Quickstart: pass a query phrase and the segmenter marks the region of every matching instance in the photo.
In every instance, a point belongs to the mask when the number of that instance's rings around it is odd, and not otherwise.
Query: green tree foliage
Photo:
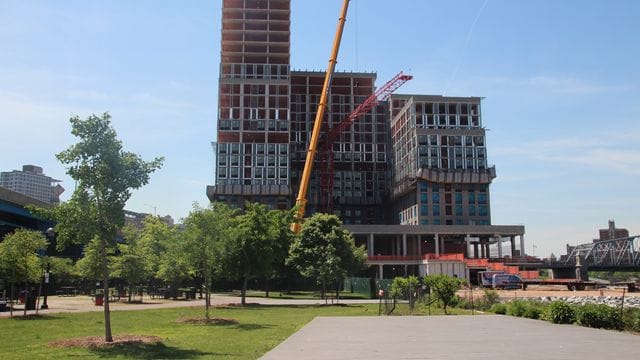
[[[241,303],[245,305],[245,298],[248,280],[267,275],[272,273],[276,267],[277,253],[281,248],[277,243],[283,231],[281,227],[283,224],[280,217],[275,214],[278,210],[269,210],[265,205],[257,203],[246,203],[244,211],[236,219],[236,232],[224,242],[224,273],[228,278],[242,280]]]
[[[413,310],[417,299],[417,289],[421,286],[419,277],[414,276],[410,276],[406,278],[402,277],[395,277],[389,289],[389,294],[393,299],[395,309],[396,300],[399,299],[409,300],[409,308],[411,312]]]
[[[161,259],[164,254],[167,254],[167,250],[171,245],[177,241],[177,234],[175,229],[171,227],[156,216],[147,216],[143,222],[143,226],[142,231],[128,234],[137,239],[138,245],[141,253],[144,259],[145,269],[154,287],[155,285],[155,279],[160,269]]]
[[[209,208],[201,208],[196,205],[184,222],[185,230],[182,234],[182,239],[188,263],[197,276],[202,277],[205,294],[205,317],[209,319],[211,287],[214,275],[221,271],[222,259],[222,253],[226,242],[236,235],[237,231],[235,224],[237,211],[222,203],[212,203]]]
[[[50,257],[45,260],[49,263],[50,267],[50,273],[52,277],[52,282],[55,282],[57,284],[77,284],[81,280],[81,276],[77,269],[72,260],[68,258],[56,257]]]
[[[161,167],[163,159],[157,158],[149,162],[143,161],[136,153],[124,151],[115,131],[111,125],[109,113],[105,113],[101,116],[91,115],[86,120],[75,116],[70,119],[72,134],[78,138],[78,142],[57,155],[58,160],[67,167],[67,174],[76,181],[76,188],[69,201],[53,209],[51,215],[57,223],[55,229],[59,243],[63,246],[67,244],[85,244],[91,241],[95,241],[100,262],[104,293],[108,294],[109,265],[108,252],[115,247],[116,232],[124,225],[124,207],[131,194],[131,190],[140,188],[148,183],[150,174]],[[109,342],[113,341],[111,331],[109,301],[106,295],[104,305],[105,329],[105,340]]]
[[[124,280],[127,284],[129,289],[128,294],[128,301],[131,302],[134,288],[141,285],[149,278],[151,274],[149,270],[150,266],[147,263],[148,258],[146,257],[140,244],[139,235],[137,229],[133,226],[127,226],[123,231],[126,243],[118,244],[117,247],[119,252],[118,256],[113,257],[112,266],[112,273],[113,277],[120,278]]]
[[[365,251],[364,246],[356,247],[353,237],[348,231],[341,228],[341,223],[337,216],[325,214],[315,214],[303,223],[301,231],[295,239],[291,246],[287,263],[295,267],[303,276],[315,279],[318,284],[322,285],[322,295],[324,296],[326,285],[334,281],[341,281],[347,276],[353,274],[362,269],[365,259]]]
[[[447,314],[447,307],[454,300],[456,293],[464,283],[462,279],[442,274],[436,274],[432,275],[428,275],[424,277],[424,282],[429,288],[432,293],[439,301],[442,304],[445,314]]]
[[[20,282],[24,282],[24,288],[27,292],[29,281],[36,282],[39,280],[42,270],[42,260],[37,254],[38,251],[46,248],[48,243],[45,237],[42,233],[36,231],[24,229],[18,229],[15,231],[5,236],[4,241],[0,243],[0,266],[4,268],[4,272],[11,283]],[[27,312],[27,306],[24,307],[24,316]]]

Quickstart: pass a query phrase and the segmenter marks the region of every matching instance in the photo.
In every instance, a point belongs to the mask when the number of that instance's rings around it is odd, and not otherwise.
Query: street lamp
[[[43,309],[48,309],[47,297],[48,291],[48,285],[50,281],[50,263],[47,259],[46,262],[46,270],[44,274],[44,295],[43,302],[40,308]],[[55,237],[55,233],[53,228],[48,228],[45,233],[48,239],[52,239]]]

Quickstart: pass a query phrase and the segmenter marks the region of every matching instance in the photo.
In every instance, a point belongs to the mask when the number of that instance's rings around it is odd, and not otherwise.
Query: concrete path
[[[53,296],[49,296],[47,301],[49,308],[46,310],[38,310],[42,314],[104,311],[102,306],[95,306],[90,296],[79,295],[70,297]],[[204,307],[205,303],[203,299],[195,300],[178,300],[150,299],[145,297],[143,303],[135,303],[131,304],[124,302],[110,302],[110,311],[123,311],[153,309],[171,308],[180,307]],[[265,305],[304,305],[325,304],[324,300],[316,299],[302,300],[294,299],[264,298],[255,298],[247,297],[247,303],[257,303]],[[242,300],[237,296],[232,296],[212,294],[212,305],[238,304]],[[350,304],[363,303],[376,303],[376,300],[340,300],[340,303]],[[14,311],[14,315],[21,316],[24,305],[18,304]],[[10,316],[10,311],[0,312],[0,318]],[[27,314],[34,314],[36,310],[30,310]]]
[[[593,329],[570,325],[557,325],[542,321],[495,315],[480,315],[476,316],[332,317],[318,317],[265,355],[260,359],[466,359],[514,359],[523,360],[578,359],[582,360],[623,359],[637,359],[640,355],[640,336],[612,331]]]

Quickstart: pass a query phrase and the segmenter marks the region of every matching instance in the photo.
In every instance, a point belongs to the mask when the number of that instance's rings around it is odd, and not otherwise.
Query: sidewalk
[[[79,295],[70,297],[54,296],[49,296],[47,301],[49,308],[45,310],[39,309],[38,314],[67,313],[84,312],[103,311],[103,306],[95,306],[90,296]],[[204,307],[205,303],[204,299],[190,300],[180,300],[150,299],[146,296],[142,303],[110,302],[110,311],[119,311],[155,309],[183,307]],[[270,298],[253,298],[246,298],[247,303],[256,303],[266,305],[304,305],[325,304],[324,300],[315,299],[307,300],[301,300]],[[212,294],[211,300],[213,305],[220,305],[240,303],[240,297],[234,296]],[[377,302],[375,300],[340,300],[340,303],[348,304]],[[23,305],[17,305],[14,314],[20,316],[22,313]],[[0,312],[0,318],[10,316],[10,311]],[[27,314],[35,314],[35,310],[30,310]]]
[[[318,317],[263,356],[262,360],[313,359],[474,359],[563,360],[571,359],[588,360],[615,359],[632,359],[638,357],[640,336],[620,332],[588,328],[571,325],[557,325],[542,321],[496,315],[466,316],[454,316]]]

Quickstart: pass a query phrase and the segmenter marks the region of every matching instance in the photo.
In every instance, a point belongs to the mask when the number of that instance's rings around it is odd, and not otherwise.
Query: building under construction
[[[448,263],[447,254],[469,259],[483,259],[522,256],[524,247],[524,226],[495,226],[491,224],[489,186],[496,175],[495,168],[488,165],[485,132],[482,123],[480,98],[393,94],[387,101],[379,102],[346,127],[337,129],[338,125],[377,91],[375,73],[335,72],[332,78],[322,130],[320,151],[309,183],[307,215],[319,211],[335,213],[355,235],[357,243],[366,244],[370,262],[378,278],[410,273],[423,274],[436,262]],[[291,71],[290,56],[290,0],[224,0],[222,11],[222,38],[219,89],[217,140],[214,144],[215,158],[215,184],[206,188],[210,200],[241,207],[245,201],[258,201],[274,208],[289,209],[294,203],[320,98],[325,72]]]

